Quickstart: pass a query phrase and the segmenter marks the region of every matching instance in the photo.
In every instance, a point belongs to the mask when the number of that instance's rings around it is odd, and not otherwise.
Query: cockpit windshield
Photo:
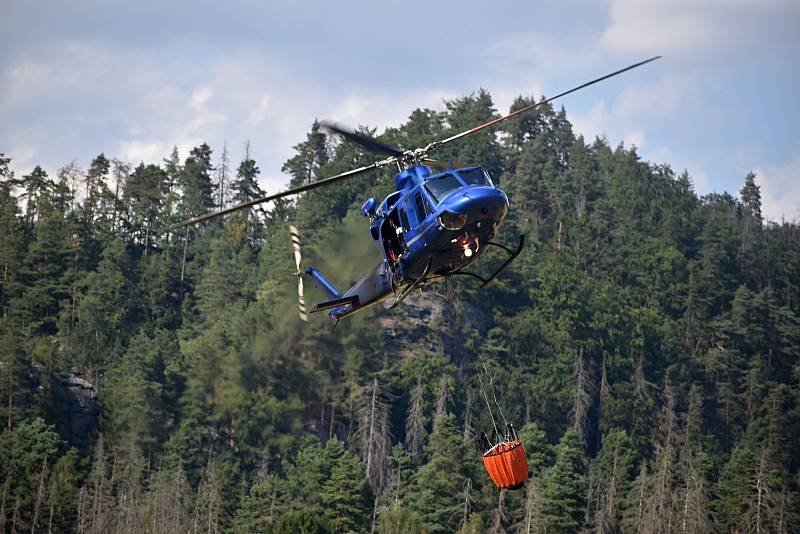
[[[480,168],[476,168],[474,169],[470,169],[458,170],[458,173],[464,182],[468,185],[480,185],[493,186],[493,185],[486,172]]]
[[[448,173],[442,176],[434,178],[425,182],[425,188],[437,204],[446,196],[451,192],[462,187],[462,185],[454,175]]]

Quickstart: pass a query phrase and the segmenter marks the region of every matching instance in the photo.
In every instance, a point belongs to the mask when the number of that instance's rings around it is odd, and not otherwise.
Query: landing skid
[[[482,282],[480,287],[484,288],[500,274],[521,252],[524,246],[524,235],[520,235],[517,249],[513,250],[502,244],[490,241],[485,244],[495,246],[503,249],[509,253],[508,259],[488,278],[484,278],[474,273],[466,271],[458,271],[450,273],[452,275],[463,275],[475,278]]]

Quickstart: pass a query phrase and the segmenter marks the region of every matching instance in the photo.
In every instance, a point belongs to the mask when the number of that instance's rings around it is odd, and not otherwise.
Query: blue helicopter
[[[451,169],[435,175],[427,165],[417,164],[403,170],[395,176],[396,190],[378,205],[375,198],[369,198],[360,209],[370,221],[370,235],[379,245],[384,259],[344,293],[340,291],[318,270],[312,267],[300,272],[300,234],[294,226],[290,228],[295,254],[298,276],[309,275],[329,300],[316,305],[313,311],[329,310],[330,318],[337,321],[394,295],[394,308],[414,290],[442,278],[455,275],[467,275],[477,278],[484,286],[497,276],[522,250],[525,238],[521,235],[516,250],[492,241],[508,211],[509,204],[506,194],[494,185],[488,173],[480,167]],[[488,246],[500,247],[509,253],[508,260],[487,279],[464,269],[477,260]],[[302,285],[298,285],[301,318],[306,319]]]
[[[483,168],[476,166],[454,168],[449,164],[444,172],[433,173],[431,166],[442,166],[442,162],[429,158],[428,154],[447,144],[510,119],[556,99],[660,58],[656,56],[593,80],[544,100],[417,149],[401,150],[335,123],[322,122],[326,129],[371,151],[388,156],[377,162],[302,186],[250,201],[186,221],[177,226],[186,226],[273,200],[330,185],[365,172],[389,166],[396,166],[395,190],[379,204],[374,197],[366,200],[360,210],[370,220],[370,237],[378,243],[383,259],[350,288],[341,292],[316,268],[301,269],[300,231],[290,226],[298,283],[299,313],[301,320],[309,320],[304,298],[303,277],[310,276],[328,300],[316,305],[312,312],[327,310],[330,318],[335,322],[394,296],[394,308],[413,291],[437,280],[459,275],[476,278],[483,288],[497,277],[523,250],[524,235],[514,248],[493,241],[509,209],[508,198]],[[491,275],[484,277],[466,269],[476,262],[487,249],[493,246],[504,250],[509,256]]]

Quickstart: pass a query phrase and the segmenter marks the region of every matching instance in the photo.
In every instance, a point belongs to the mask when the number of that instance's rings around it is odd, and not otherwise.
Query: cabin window
[[[453,174],[445,174],[445,175],[434,178],[425,182],[425,187],[428,192],[436,203],[440,202],[443,198],[453,191],[463,186]]]
[[[493,185],[489,179],[487,173],[481,168],[459,170],[458,172],[463,181],[468,185],[486,185],[491,186]]]
[[[398,191],[394,193],[393,193],[387,197],[386,202],[386,209],[389,210],[393,207],[401,196],[400,192]]]
[[[428,213],[427,208],[427,204],[423,198],[422,193],[418,191],[415,194],[415,208],[418,225],[422,222],[426,217]]]
[[[409,223],[407,215],[405,209],[401,208],[398,209],[399,213],[402,230],[404,233],[409,231],[411,227]]]

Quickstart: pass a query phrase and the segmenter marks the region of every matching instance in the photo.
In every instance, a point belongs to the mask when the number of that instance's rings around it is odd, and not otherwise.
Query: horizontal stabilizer
[[[316,305],[312,312],[318,312],[324,310],[338,307],[352,304],[353,305],[357,305],[359,301],[359,297],[356,295],[335,299],[320,303]]]

